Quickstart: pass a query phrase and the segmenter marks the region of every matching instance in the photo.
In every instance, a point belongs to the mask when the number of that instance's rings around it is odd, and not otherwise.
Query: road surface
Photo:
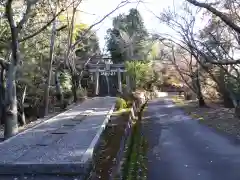
[[[240,145],[239,141],[230,138],[216,132],[212,129],[200,124],[196,121],[187,116],[170,101],[166,98],[151,101],[145,114],[146,119],[143,130],[147,137],[149,143],[148,162],[148,179],[151,180],[240,180]]]

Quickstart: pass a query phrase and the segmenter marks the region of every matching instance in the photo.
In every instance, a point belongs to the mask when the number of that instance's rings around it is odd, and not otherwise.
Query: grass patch
[[[147,166],[146,168],[147,161],[146,157],[147,151],[147,142],[144,136],[142,135],[141,130],[141,125],[139,121],[136,121],[136,122],[133,127],[132,135],[128,142],[125,154],[125,160],[123,166],[123,172],[122,170],[123,178],[121,179],[128,180],[134,180],[138,179],[139,180],[144,180],[148,178],[146,178],[147,170]]]
[[[147,175],[147,166],[146,168],[147,160],[147,156],[146,158],[147,152],[147,142],[145,138],[142,133],[142,116],[147,104],[147,101],[141,108],[140,112],[138,114],[138,119],[134,121],[131,135],[128,141],[125,153],[125,159],[122,168],[122,175],[123,175],[122,179],[127,180],[146,180],[147,178],[146,173]]]
[[[117,116],[122,114],[123,113],[130,113],[131,109],[132,108],[127,108],[123,109],[117,110],[113,112],[112,116]]]

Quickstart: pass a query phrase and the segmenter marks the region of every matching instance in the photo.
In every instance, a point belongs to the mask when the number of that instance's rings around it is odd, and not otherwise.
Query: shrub
[[[72,97],[72,92],[71,91],[67,91],[63,93],[64,99],[71,99]]]
[[[87,93],[87,89],[83,88],[81,88],[77,90],[77,95],[79,98],[84,97],[86,97],[88,92]]]
[[[116,109],[119,110],[127,108],[127,102],[122,98],[118,97],[116,101]]]
[[[133,106],[133,102],[134,101],[130,100],[125,101],[127,102],[127,107],[130,108]]]

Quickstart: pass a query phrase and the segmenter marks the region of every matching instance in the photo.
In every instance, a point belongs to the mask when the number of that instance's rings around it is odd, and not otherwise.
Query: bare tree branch
[[[31,9],[34,4],[37,4],[35,3],[39,0],[30,0],[32,1],[28,0],[27,3],[27,7],[25,12],[22,18],[17,25],[18,32],[22,29],[24,24],[28,19],[31,12]]]
[[[75,1],[72,2],[67,6],[66,7],[61,9],[59,12],[54,15],[52,19],[41,28],[37,31],[32,34],[29,35],[20,39],[19,38],[19,42],[22,42],[34,37],[43,31],[50,25],[54,22],[55,19],[70,7]]]
[[[124,6],[128,4],[129,2],[128,0],[124,0],[126,1],[121,1],[123,2],[119,3],[117,7],[107,14],[100,20],[90,26],[85,32],[82,36],[82,37],[77,40],[72,46],[71,48],[72,50],[83,40],[85,35],[95,26],[101,23],[108,17],[117,10]]]
[[[223,13],[218,10],[210,5],[211,4],[199,2],[195,0],[185,0],[192,4],[196,6],[204,8],[208,10],[213,13],[213,14],[217,16],[229,26],[233,29],[238,33],[240,33],[240,26],[239,26],[233,22],[230,18]]]

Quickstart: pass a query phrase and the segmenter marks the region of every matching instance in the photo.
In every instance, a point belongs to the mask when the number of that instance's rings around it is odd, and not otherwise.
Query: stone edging
[[[81,164],[85,165],[84,170],[84,174],[86,175],[88,173],[89,169],[92,165],[92,159],[94,155],[94,152],[98,146],[100,142],[100,139],[101,135],[109,121],[110,117],[112,114],[115,108],[115,105],[117,104],[114,104],[109,111],[103,123],[89,146],[85,152],[82,156],[80,161],[81,163]]]

